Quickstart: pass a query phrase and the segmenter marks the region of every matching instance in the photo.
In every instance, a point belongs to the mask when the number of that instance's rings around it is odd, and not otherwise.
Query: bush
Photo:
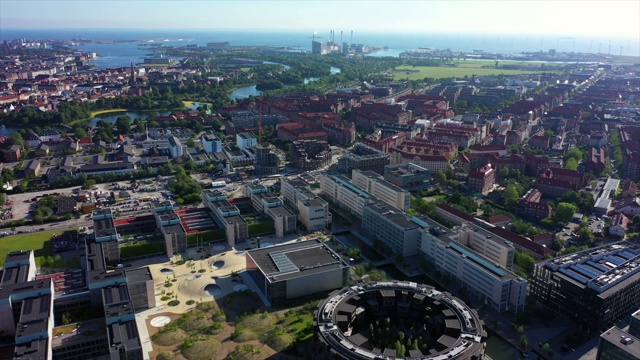
[[[173,360],[175,359],[175,355],[173,352],[169,351],[163,351],[159,353],[156,358],[158,360]]]
[[[161,301],[166,301],[172,298],[169,296],[162,296],[161,299]]]
[[[188,300],[187,302],[186,300],[186,305],[192,305],[196,302],[193,300]]]
[[[173,300],[168,302],[168,306],[169,306],[173,307],[179,305],[180,303],[180,301],[178,300]]]

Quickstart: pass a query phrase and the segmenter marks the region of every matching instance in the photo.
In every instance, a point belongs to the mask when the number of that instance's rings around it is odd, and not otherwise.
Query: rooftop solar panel
[[[564,268],[560,268],[559,271],[560,273],[564,274],[577,281],[583,284],[586,284],[588,281],[588,279],[587,279],[582,276],[575,273]]]

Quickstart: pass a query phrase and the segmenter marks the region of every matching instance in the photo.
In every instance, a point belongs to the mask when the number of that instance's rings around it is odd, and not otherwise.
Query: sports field
[[[7,254],[12,251],[23,250],[34,250],[34,254],[36,258],[41,258],[45,256],[51,256],[53,250],[51,238],[54,234],[60,234],[67,230],[56,230],[54,231],[34,232],[9,236],[0,239],[0,266],[4,266],[5,259]]]
[[[483,66],[493,66],[496,61],[457,61],[459,65],[455,67],[451,66],[419,66],[405,65],[399,66],[391,71],[396,80],[404,79],[415,80],[421,80],[425,78],[441,79],[444,78],[459,78],[470,77],[474,75],[478,76],[503,75],[538,74],[543,71],[512,70],[508,69],[503,69],[483,68]],[[500,62],[500,65],[516,64],[512,62]],[[555,71],[546,70],[545,72],[550,73]]]

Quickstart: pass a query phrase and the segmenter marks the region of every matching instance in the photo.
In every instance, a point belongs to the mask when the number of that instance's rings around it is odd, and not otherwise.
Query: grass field
[[[391,71],[396,80],[402,79],[417,80],[421,80],[425,78],[433,78],[435,79],[457,77],[456,78],[472,77],[475,73],[476,76],[505,75],[534,74],[538,72],[530,71],[502,69],[481,68],[488,64],[475,64],[483,62],[475,62],[467,67],[466,63],[456,67],[421,66],[400,66]]]
[[[195,101],[189,101],[185,100],[181,102],[183,102],[184,106],[188,107],[192,106],[197,103],[198,104],[205,104],[209,106],[212,106],[212,103],[207,102]]]
[[[98,115],[103,114],[117,112],[126,112],[127,110],[128,109],[118,108],[117,109],[99,110],[91,112],[90,118],[92,118]]]
[[[34,250],[34,254],[37,262],[39,258],[52,255],[53,248],[52,247],[51,237],[55,234],[60,234],[67,230],[57,230],[53,231],[35,232],[25,234],[21,234],[0,238],[0,266],[4,266],[5,259],[7,254],[12,251],[23,250]]]
[[[126,259],[138,257],[143,256],[148,254],[152,254],[159,253],[165,251],[165,245],[164,241],[155,241],[149,242],[145,241],[138,241],[131,244],[122,244],[120,250],[122,260]]]

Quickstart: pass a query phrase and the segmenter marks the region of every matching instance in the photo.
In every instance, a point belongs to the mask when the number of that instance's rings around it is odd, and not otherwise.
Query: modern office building
[[[640,359],[640,338],[622,330],[619,328],[614,326],[601,334],[596,357],[596,360],[635,360]]]
[[[314,315],[314,358],[322,360],[338,360],[421,359],[443,360],[447,359],[470,360],[483,359],[487,334],[484,328],[484,324],[475,311],[449,293],[437,291],[433,287],[409,282],[395,281],[371,283],[335,291],[325,300],[320,303]],[[417,349],[406,350],[403,356],[398,356],[398,349],[391,347],[378,347],[379,341],[368,330],[376,327],[376,322],[383,323],[386,318],[393,318],[393,324],[404,324],[415,329],[416,337],[434,339],[426,343],[417,343]]]
[[[384,166],[388,165],[390,162],[388,154],[381,151],[360,143],[349,149],[348,153],[342,156],[338,160],[338,170],[343,173],[350,174],[354,169],[367,170],[373,171],[379,174],[383,174],[384,170]]]
[[[257,183],[255,184],[246,185],[246,190],[252,202],[253,208],[258,212],[263,213],[270,217],[273,221],[276,238],[282,238],[287,234],[293,233],[296,228],[296,215],[285,208],[282,199],[269,192],[266,187]]]
[[[122,240],[115,227],[113,213],[111,208],[102,208],[93,210],[93,221],[95,242],[101,245],[105,260],[107,264],[114,265],[118,264],[120,260],[119,244]]]
[[[156,228],[159,229],[165,241],[165,246],[167,257],[171,259],[176,254],[186,250],[188,246],[186,232],[182,225],[179,217],[174,211],[173,204],[169,200],[165,201],[157,201],[150,203],[156,223]]]
[[[428,186],[428,181],[431,177],[431,172],[425,168],[412,163],[403,163],[405,164],[387,165],[384,168],[384,179],[389,182],[399,187],[408,191],[420,191],[425,190]]]
[[[212,134],[203,134],[200,138],[203,148],[206,153],[218,153],[222,152],[222,143],[220,139],[216,135]]]
[[[257,143],[257,139],[254,135],[249,133],[243,132],[244,133],[240,133],[236,134],[236,146],[241,150],[243,150],[249,147],[255,146]]]
[[[559,257],[535,264],[531,292],[539,301],[555,311],[571,319],[585,331],[603,331],[613,325],[617,319],[627,316],[640,307],[640,245],[622,241]]]
[[[283,177],[280,182],[281,188],[281,192],[284,204],[296,214],[299,221],[304,227],[306,231],[311,232],[327,230],[332,221],[332,216],[327,202],[323,199],[310,191],[310,185],[305,181],[300,178],[287,178]]]
[[[320,292],[341,288],[348,284],[349,274],[349,265],[337,254],[319,240],[309,240],[247,251],[246,256],[246,270],[260,291],[271,304],[276,305],[288,300]]]
[[[453,281],[458,283],[467,290],[468,294],[479,299],[499,312],[508,311],[518,313],[524,309],[527,290],[527,281],[519,276],[458,242],[459,235],[456,231],[452,231],[430,220],[426,220],[429,226],[421,230],[420,255],[427,263],[438,271],[451,277]]]
[[[392,251],[397,256],[407,257],[413,256],[418,254],[418,245],[421,237],[420,230],[425,223],[418,217],[411,217],[402,211],[391,207],[383,202],[378,201],[373,203],[366,204],[363,208],[362,219],[362,231],[366,238],[371,240],[373,245],[377,241],[379,241]]]
[[[338,207],[356,217],[361,218],[364,206],[367,204],[376,200],[372,195],[367,193],[351,183],[350,179],[343,175],[333,175],[322,173],[319,177],[320,188],[323,196]]]
[[[179,139],[175,136],[170,136],[168,139],[168,146],[170,155],[172,159],[180,158],[184,156],[184,152],[183,147]]]
[[[227,197],[221,190],[215,190],[209,189],[202,192],[203,203],[211,210],[214,220],[219,227],[225,230],[225,237],[229,246],[234,246],[236,242],[244,240],[248,238],[248,225],[245,219],[240,215],[240,211],[237,206],[233,205],[227,201]]]
[[[639,309],[631,315],[629,325],[628,331],[629,333],[637,338],[640,338],[640,309]]]
[[[410,193],[406,190],[386,181],[381,175],[372,171],[363,171],[358,169],[352,170],[352,184],[383,201],[387,204],[399,210],[408,211],[410,207]]]

